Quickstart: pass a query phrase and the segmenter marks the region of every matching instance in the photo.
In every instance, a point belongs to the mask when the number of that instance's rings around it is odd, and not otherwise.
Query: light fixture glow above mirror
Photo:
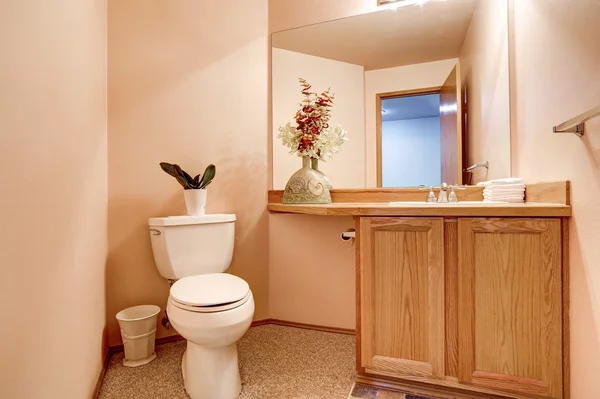
[[[456,112],[458,109],[457,104],[452,104],[450,105],[441,105],[439,108],[440,115],[441,114]]]
[[[395,10],[399,8],[414,5],[421,5],[425,4],[428,0],[379,0],[378,5],[383,9],[391,10]],[[446,0],[441,0],[441,1],[445,1]],[[436,0],[436,1],[440,1],[440,0]]]

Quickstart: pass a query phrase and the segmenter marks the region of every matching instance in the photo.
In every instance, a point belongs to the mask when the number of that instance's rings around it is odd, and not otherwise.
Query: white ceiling
[[[272,45],[275,47],[335,60],[364,66],[366,70],[379,69],[414,64],[458,57],[478,1],[488,0],[432,0],[422,5],[413,5],[346,18],[275,33],[272,37]]]
[[[434,117],[439,117],[440,113],[439,111],[440,101],[439,94],[429,94],[425,95],[422,95],[384,99],[382,101],[382,122],[390,121],[412,119]]]

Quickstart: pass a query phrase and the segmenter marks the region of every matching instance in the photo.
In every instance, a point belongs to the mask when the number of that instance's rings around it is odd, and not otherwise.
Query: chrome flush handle
[[[160,235],[161,235],[161,231],[156,229],[151,229],[149,230],[153,233],[151,234],[157,236]]]

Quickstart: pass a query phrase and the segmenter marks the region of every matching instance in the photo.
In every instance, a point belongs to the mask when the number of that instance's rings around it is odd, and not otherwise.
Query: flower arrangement
[[[340,151],[343,144],[348,140],[346,131],[340,126],[331,128],[329,122],[333,105],[334,96],[329,89],[319,94],[310,90],[312,86],[304,79],[300,77],[299,81],[302,88],[301,92],[304,98],[300,104],[300,108],[296,113],[295,117],[296,127],[289,123],[279,127],[279,133],[277,137],[281,139],[284,146],[290,148],[290,153],[296,153],[301,157],[307,157],[325,161],[332,158],[334,154]]]

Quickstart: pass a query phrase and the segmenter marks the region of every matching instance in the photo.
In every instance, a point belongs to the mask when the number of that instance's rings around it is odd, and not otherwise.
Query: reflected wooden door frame
[[[390,92],[380,93],[376,93],[376,140],[377,152],[376,156],[377,162],[377,187],[382,188],[382,100],[392,98],[416,96],[430,94],[440,94],[442,87],[437,85],[436,87],[432,87]]]

